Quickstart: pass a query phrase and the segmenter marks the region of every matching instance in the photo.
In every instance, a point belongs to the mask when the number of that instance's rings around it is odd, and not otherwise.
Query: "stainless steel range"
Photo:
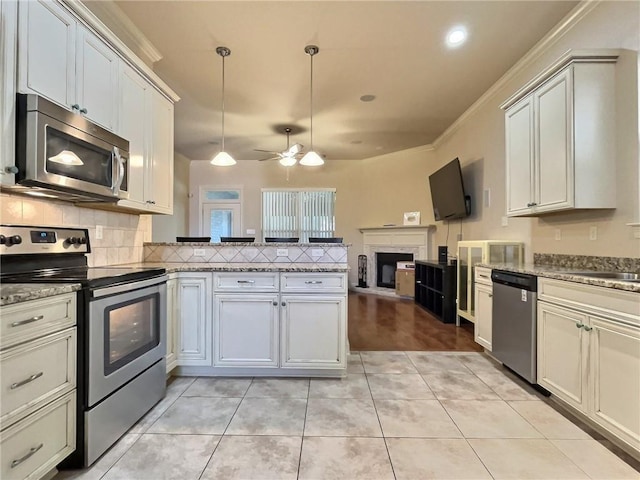
[[[87,254],[91,252],[88,230],[84,229],[0,225],[0,283],[80,283],[82,287],[78,294],[78,375],[77,450],[60,466],[65,467],[81,467],[90,465],[128,430],[140,418],[165,395],[166,276],[164,269],[129,268],[125,266],[92,268],[87,266]]]

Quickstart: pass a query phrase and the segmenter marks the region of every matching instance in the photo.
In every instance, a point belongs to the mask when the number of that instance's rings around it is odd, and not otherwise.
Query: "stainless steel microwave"
[[[72,112],[40,96],[31,94],[18,94],[16,108],[16,187],[27,193],[76,201],[101,201],[112,202],[128,198],[129,154],[129,142],[122,138],[98,126],[83,116]]]

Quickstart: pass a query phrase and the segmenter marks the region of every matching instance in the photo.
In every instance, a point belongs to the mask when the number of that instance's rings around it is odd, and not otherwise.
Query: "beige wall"
[[[479,159],[483,165],[479,177],[474,182],[478,190],[474,196],[475,205],[478,206],[483,188],[491,188],[491,207],[481,209],[479,221],[464,222],[465,238],[512,239],[525,239],[528,259],[533,252],[609,256],[640,256],[639,240],[633,238],[634,229],[625,224],[639,220],[638,121],[638,64],[640,4],[636,2],[602,2],[549,49],[502,87],[454,133],[438,145],[436,153],[439,164],[457,155],[466,167]],[[499,105],[520,87],[569,49],[584,49],[589,48],[623,48],[637,50],[624,52],[616,66],[617,84],[617,157],[611,159],[612,168],[617,168],[617,208],[613,210],[584,211],[569,213],[560,213],[529,219],[509,218],[509,227],[502,227],[500,220],[505,211],[504,140],[504,117]],[[598,228],[598,240],[589,241],[589,229],[592,225]],[[555,240],[555,231],[560,230],[561,240]]]
[[[0,194],[0,223],[5,224],[88,228],[92,252],[88,257],[89,266],[99,266],[139,262],[143,260],[143,242],[151,240],[151,217],[147,215],[136,215],[77,207],[70,203],[31,199],[27,196]],[[96,225],[103,225],[103,240],[96,239],[95,230]]]
[[[436,143],[435,149],[424,147],[358,161],[329,161],[317,170],[295,166],[289,182],[285,180],[284,168],[273,162],[242,162],[228,169],[211,167],[208,162],[191,162],[191,234],[196,234],[193,225],[197,225],[197,190],[199,185],[243,186],[244,192],[243,228],[260,229],[260,189],[264,187],[335,187],[337,191],[336,219],[338,227],[336,233],[353,245],[349,253],[352,270],[351,281],[355,278],[356,256],[362,251],[360,227],[402,223],[403,211],[421,211],[421,224],[435,224],[432,239],[431,257],[435,257],[435,246],[446,244],[447,228],[445,222],[434,222],[428,183],[428,175],[455,157],[461,160],[466,191],[472,196],[472,215],[461,222],[455,220],[450,226],[448,246],[454,250],[459,231],[465,240],[488,239],[520,240],[525,242],[526,256],[531,261],[533,252],[640,257],[640,244],[628,222],[640,222],[639,187],[640,179],[638,145],[638,52],[623,52],[617,67],[617,157],[610,160],[617,171],[618,208],[614,210],[558,213],[537,218],[509,218],[506,226],[502,225],[505,209],[505,162],[504,113],[498,106],[519,88],[569,49],[602,48],[623,48],[637,51],[640,47],[639,30],[640,6],[639,2],[601,2],[543,53],[487,98]],[[598,238],[595,242],[588,239],[590,225],[598,227]],[[490,204],[483,205],[483,190],[490,190]],[[556,228],[561,230],[561,241],[554,240]]]
[[[189,198],[188,200],[189,186],[189,176],[190,160],[186,157],[176,152],[174,153],[174,184],[173,207],[173,215],[153,215],[152,220],[152,241],[157,242],[174,242],[177,236],[186,236],[188,232]]]

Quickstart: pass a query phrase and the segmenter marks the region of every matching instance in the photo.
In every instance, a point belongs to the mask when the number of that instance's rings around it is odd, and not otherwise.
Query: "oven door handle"
[[[112,177],[113,181],[112,187],[112,191],[114,195],[118,195],[121,186],[124,180],[124,162],[121,155],[118,147],[114,146],[112,153],[112,165],[113,173]]]
[[[106,296],[130,291],[149,287],[166,283],[168,278],[167,275],[162,275],[151,279],[125,283],[113,286],[101,288],[98,288],[92,291],[92,297],[95,298],[105,297]]]

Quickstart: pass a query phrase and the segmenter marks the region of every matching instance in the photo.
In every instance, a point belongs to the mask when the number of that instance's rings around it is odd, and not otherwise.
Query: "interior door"
[[[240,204],[232,204],[217,203],[213,204],[203,204],[202,218],[202,227],[201,236],[210,236],[212,242],[220,242],[220,237],[231,236],[241,236],[241,213]]]

